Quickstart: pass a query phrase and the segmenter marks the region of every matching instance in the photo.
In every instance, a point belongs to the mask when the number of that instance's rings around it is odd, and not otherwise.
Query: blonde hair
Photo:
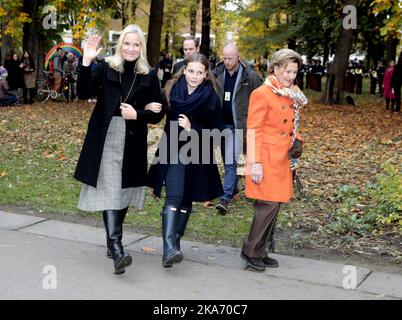
[[[135,71],[140,74],[148,74],[151,68],[149,65],[147,60],[146,45],[144,34],[140,27],[131,23],[130,25],[126,26],[120,35],[116,47],[116,51],[114,55],[110,57],[105,58],[105,60],[109,65],[113,69],[123,74],[124,68],[124,60],[121,53],[121,50],[124,38],[127,33],[135,33],[138,35],[141,47],[140,55],[139,56],[135,67]]]
[[[285,65],[286,66],[289,62],[293,62],[298,64],[298,68],[299,70],[302,64],[302,59],[300,55],[296,52],[290,49],[281,49],[279,50],[273,54],[271,60],[269,64],[269,72],[270,74],[274,73],[274,68],[275,66],[280,67]]]

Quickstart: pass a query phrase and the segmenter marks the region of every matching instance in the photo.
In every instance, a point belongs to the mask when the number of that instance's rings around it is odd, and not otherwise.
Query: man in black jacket
[[[236,193],[238,193],[237,162],[242,149],[245,154],[245,138],[249,99],[251,92],[262,84],[261,80],[257,74],[247,62],[241,60],[238,48],[235,43],[227,43],[223,49],[223,59],[214,70],[215,78],[216,76],[217,93],[221,100],[223,120],[222,128],[227,134],[223,134],[223,140],[221,146],[221,151],[224,162],[225,172],[223,185],[224,189],[224,193],[216,207],[219,213],[224,215],[228,210],[228,204]]]

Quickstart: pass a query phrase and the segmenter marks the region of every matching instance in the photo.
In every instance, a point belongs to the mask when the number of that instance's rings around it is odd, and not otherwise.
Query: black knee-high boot
[[[124,220],[128,210],[128,206],[127,208],[123,208],[125,209],[118,210],[119,214],[119,218],[122,225],[124,222]],[[107,257],[112,259],[113,257],[111,252],[109,248],[109,245],[110,241],[108,235],[106,237],[107,247],[107,251],[106,255]],[[122,241],[123,232],[123,228],[122,231],[121,236],[119,240],[120,241]]]
[[[176,221],[179,213],[177,207],[170,205],[166,205],[161,213],[162,217],[162,227],[163,249],[163,254],[162,263],[164,267],[171,267],[174,263],[178,263],[183,260],[183,256],[181,252],[177,250],[176,237]]]
[[[114,262],[114,270],[115,274],[121,274],[125,272],[125,267],[132,263],[132,257],[129,255],[124,253],[123,247],[121,242],[122,232],[122,222],[120,219],[118,210],[107,210],[103,212],[103,218],[105,226],[107,237],[109,240],[109,244],[108,246],[113,258]]]
[[[181,249],[180,245],[180,241],[183,236],[185,232],[186,226],[188,222],[192,210],[193,209],[189,207],[187,208],[184,207],[180,208],[178,216],[176,222],[176,247],[179,252]]]

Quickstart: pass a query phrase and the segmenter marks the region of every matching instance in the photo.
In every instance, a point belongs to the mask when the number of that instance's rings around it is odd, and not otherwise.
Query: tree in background
[[[275,51],[276,49],[283,48],[285,43],[291,38],[289,20],[288,16],[291,12],[288,0],[274,0],[270,1],[260,0],[255,0],[246,6],[241,6],[240,14],[238,24],[240,28],[238,32],[239,36],[239,47],[243,55],[255,58],[266,55],[269,52]]]
[[[374,0],[371,4],[373,8],[373,12],[375,15],[383,13],[387,14],[384,20],[384,25],[381,27],[380,32],[381,36],[385,37],[387,42],[387,48],[386,61],[395,60],[396,56],[396,49],[402,38],[402,2],[398,0]]]
[[[162,35],[164,35],[164,43],[163,47],[165,52],[170,52],[171,54],[178,55],[179,52],[177,46],[181,46],[181,41],[175,38],[180,29],[184,25],[188,25],[189,4],[187,2],[184,6],[182,0],[171,0],[167,2],[166,1],[165,5],[163,17],[163,30]],[[170,44],[172,41],[172,47]]]
[[[191,0],[189,1],[190,7],[190,13],[189,11],[190,17],[190,34],[195,37],[196,33],[197,14],[200,5],[200,1],[202,0]]]
[[[34,61],[36,73],[39,74],[39,70],[42,70],[44,62],[45,52],[44,53],[45,41],[45,31],[43,26],[41,17],[42,13],[42,8],[44,4],[44,0],[23,0],[23,11],[30,17],[29,21],[26,21],[23,27],[23,48],[28,50],[31,54]]]
[[[81,41],[85,38],[85,34],[92,29],[99,29],[99,25],[104,25],[102,24],[104,10],[115,6],[116,0],[54,0],[50,2],[56,7],[58,15],[58,24],[62,26],[64,29],[72,31],[73,43],[77,45],[81,45]]]
[[[344,91],[343,87],[345,75],[348,63],[353,37],[353,28],[344,28],[343,23],[346,14],[340,14],[340,19],[339,34],[335,56],[328,70],[326,89],[325,93],[321,96],[321,102],[327,104],[345,104]],[[344,0],[346,1],[341,1],[339,9],[337,12],[341,13],[344,6],[351,5],[357,8],[359,1],[357,0]]]
[[[144,1],[136,0],[109,0],[110,4],[109,7],[112,11],[111,15],[113,19],[121,19],[123,28],[130,23],[135,23],[137,19],[137,12],[140,11],[146,12],[149,18],[148,12],[144,11],[140,5],[144,5],[148,6],[150,1]]]
[[[3,0],[0,4],[0,26],[1,30],[0,35],[1,44],[0,61],[4,61],[6,54],[13,50],[16,51],[20,51],[22,46],[23,34],[23,27],[24,23],[30,22],[31,20],[28,14],[22,10],[24,5],[23,0]]]
[[[203,54],[208,58],[209,58],[210,52],[210,35],[211,13],[211,0],[202,0],[202,37],[201,41],[200,52]]]
[[[148,61],[151,66],[155,67],[159,61],[159,57],[161,44],[161,39],[163,19],[164,4],[164,0],[152,0],[151,4],[149,21],[148,32],[147,51]]]
[[[302,1],[295,1],[290,10],[292,18],[290,26],[290,38],[296,39],[297,49],[298,52],[306,55],[310,59],[316,55],[322,55],[324,64],[328,61],[331,50],[333,54],[339,32],[338,30],[340,21],[338,12],[339,8],[335,6],[336,1],[332,0],[320,0],[318,1],[314,1],[306,5],[306,3]]]

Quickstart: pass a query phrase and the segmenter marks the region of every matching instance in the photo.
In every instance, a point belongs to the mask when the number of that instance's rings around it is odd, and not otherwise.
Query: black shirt
[[[135,84],[131,91],[131,93],[130,89],[132,86],[135,75],[134,68],[136,61],[125,61],[124,64],[124,71],[121,75],[121,102],[124,102],[133,105],[130,102],[131,99],[132,101]],[[119,104],[114,113],[114,116],[121,116],[121,113],[120,106]],[[129,96],[126,101],[126,97],[130,93],[130,96]]]
[[[238,73],[238,70],[231,75],[230,74],[226,69],[225,72],[224,90],[223,101],[223,106],[222,110],[223,116],[223,121],[225,124],[232,125],[234,124],[233,113],[232,108],[232,104],[235,86]]]

